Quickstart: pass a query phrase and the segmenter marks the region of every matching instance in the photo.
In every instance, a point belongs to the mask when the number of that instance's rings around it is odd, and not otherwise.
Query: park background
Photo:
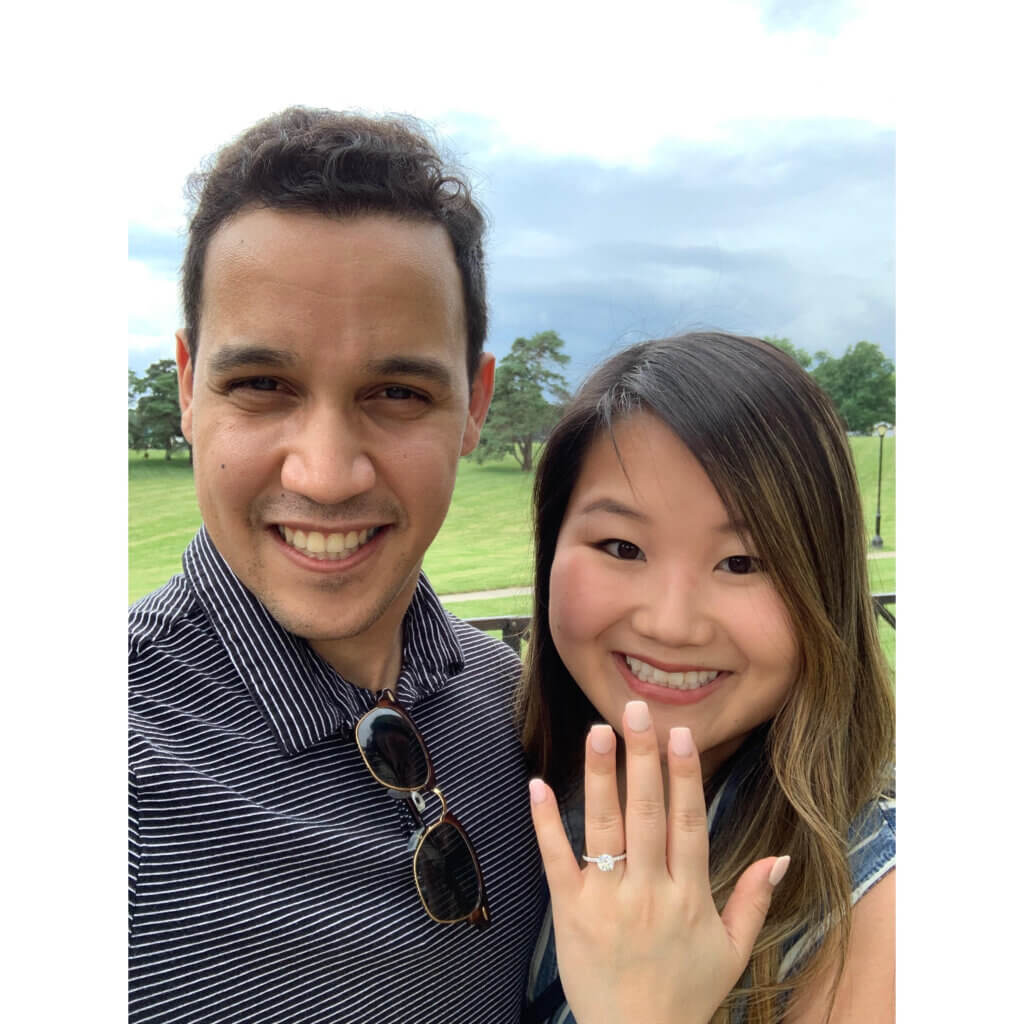
[[[828,73],[900,118],[897,182],[901,594],[899,722],[901,813],[897,999],[899,1020],[1002,1019],[1017,957],[1014,924],[1024,910],[1017,887],[991,883],[990,852],[1017,849],[1014,805],[1021,698],[1013,639],[1019,630],[1020,600],[1014,565],[1021,363],[1019,238],[1024,234],[1019,133],[1021,11],[1009,4],[980,0],[967,8],[910,1],[876,6],[886,15],[847,60],[809,62],[767,49],[759,62],[736,40],[731,24],[703,31],[699,16],[717,6],[638,1],[616,11],[597,4],[521,3],[508,11],[452,0],[441,11],[396,0],[384,18],[374,9],[312,2],[297,10],[183,2],[120,12],[105,7],[13,8],[8,19],[8,154],[6,357],[8,600],[6,808],[15,841],[8,844],[10,976],[5,1005],[20,1019],[75,1020],[84,1005],[103,1019],[123,1019],[123,917],[124,613],[128,574],[123,342],[126,308],[136,306],[140,282],[125,270],[125,223],[133,220],[131,195],[163,195],[179,206],[183,175],[239,125],[293,102],[336,103],[339,95],[382,109],[413,109],[427,119],[467,96],[489,111],[512,110],[524,132],[546,118],[588,130],[605,111],[638,111],[637,130],[622,137],[638,148],[646,125],[694,121],[721,94],[777,95],[781,78],[811,104],[837,95]],[[76,537],[57,559],[32,539]]]
[[[140,173],[127,179],[130,445],[135,449],[180,449],[173,389],[173,331],[182,323],[178,286],[189,209],[183,183],[217,147],[261,117],[292,102],[421,117],[468,175],[488,215],[489,349],[499,358],[498,394],[485,430],[484,449],[505,461],[463,463],[450,517],[425,560],[427,575],[455,612],[466,617],[528,613],[528,596],[454,601],[453,594],[529,586],[529,472],[519,474],[509,430],[500,438],[502,375],[511,380],[514,349],[555,331],[557,386],[527,391],[511,387],[519,405],[554,408],[598,361],[633,341],[690,330],[719,329],[777,339],[830,388],[851,431],[864,434],[878,421],[894,422],[894,116],[889,77],[895,56],[891,8],[875,1],[724,0],[675,12],[659,34],[650,31],[651,4],[614,12],[575,4],[533,5],[498,15],[504,45],[489,74],[458,90],[448,69],[410,79],[405,69],[417,64],[408,37],[389,37],[386,53],[345,51],[344,85],[333,67],[304,67],[293,87],[257,79],[189,118],[141,128],[132,158]],[[167,580],[199,521],[184,469],[157,465],[151,458],[130,462],[130,600]],[[890,433],[883,485],[884,558],[871,560],[873,590],[895,590],[894,439]],[[877,473],[870,439],[854,437],[868,523],[875,526]],[[542,438],[551,416],[519,430],[519,455]],[[469,35],[457,55],[479,57],[487,40]],[[429,37],[433,18],[423,10],[409,19]],[[385,55],[391,73],[374,73]],[[891,628],[882,631],[892,654]]]
[[[424,561],[424,569],[445,606],[464,619],[527,616],[531,613],[532,553],[530,493],[535,475],[523,452],[529,451],[532,464],[543,441],[536,438],[557,414],[557,402],[543,400],[539,385],[523,372],[531,363],[515,358],[533,339],[521,339],[498,368],[498,382],[509,381],[493,414],[498,427],[486,425],[478,455],[461,458],[451,509]],[[180,568],[181,554],[201,523],[187,446],[171,432],[175,427],[172,371],[161,363],[154,378],[166,393],[142,397],[141,408],[154,407],[155,430],[163,424],[166,444],[159,449],[149,448],[137,415],[129,414],[135,422],[136,449],[129,452],[129,600],[136,600],[162,584]],[[861,492],[870,583],[873,593],[896,592],[895,507],[895,436],[850,436]],[[869,378],[875,403],[858,407],[871,419],[892,410],[893,374]],[[895,628],[886,620],[879,620],[879,636],[892,666],[895,654]],[[536,373],[553,374],[542,358]],[[546,349],[558,336],[548,332],[543,338]],[[895,602],[887,605],[890,616],[895,614]]]

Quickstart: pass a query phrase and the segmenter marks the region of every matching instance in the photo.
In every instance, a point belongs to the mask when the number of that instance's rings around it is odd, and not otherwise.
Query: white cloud
[[[303,31],[300,42],[282,35],[279,18],[248,15],[242,25],[231,12],[185,1],[156,33],[158,51],[172,68],[186,54],[190,70],[158,77],[152,74],[153,52],[146,50],[145,87],[133,96],[131,172],[124,181],[130,219],[156,228],[179,229],[184,221],[183,181],[200,160],[257,119],[292,103],[412,113],[434,123],[444,135],[467,114],[486,120],[502,148],[524,148],[554,155],[582,154],[613,163],[644,164],[657,144],[667,139],[741,139],[751,121],[802,118],[849,118],[891,126],[895,48],[889,7],[874,0],[851,5],[852,17],[834,34],[807,30],[771,31],[763,23],[760,5],[744,0],[671,7],[660,0],[635,0],[627,6],[539,1],[486,9],[467,0],[449,0],[441,15],[423,4],[391,4],[388,16],[394,31],[382,30],[379,13],[368,8],[311,5],[302,16],[317,32]]]
[[[146,264],[137,260],[128,260],[126,271],[126,303],[128,320],[129,348],[134,349],[150,348],[160,344],[172,348],[174,331],[180,326],[183,320],[178,293],[177,282],[174,277],[156,273]]]

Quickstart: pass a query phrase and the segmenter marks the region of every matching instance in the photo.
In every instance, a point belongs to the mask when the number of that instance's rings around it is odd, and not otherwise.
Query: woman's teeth
[[[683,672],[666,672],[638,659],[625,655],[625,660],[631,672],[642,681],[679,690],[693,690],[709,683],[721,674],[720,670],[699,670]]]
[[[379,527],[344,533],[324,533],[317,531],[294,530],[286,526],[277,526],[278,531],[289,545],[318,560],[340,560],[346,558],[377,534]]]

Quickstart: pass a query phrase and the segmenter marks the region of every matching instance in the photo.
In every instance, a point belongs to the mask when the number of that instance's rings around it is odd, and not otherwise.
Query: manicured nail
[[[685,757],[692,755],[694,751],[694,745],[691,732],[688,727],[673,727],[670,731],[670,746],[674,754],[678,756]]]
[[[542,780],[537,778],[530,780],[529,785],[530,798],[532,803],[537,804],[544,803],[547,799],[547,790],[545,785]]]
[[[784,855],[776,859],[768,877],[768,881],[773,887],[778,885],[785,875],[789,867],[791,859],[789,855]]]
[[[610,725],[604,724],[593,725],[590,731],[590,742],[591,748],[595,753],[603,755],[612,751],[615,744],[613,730]]]
[[[651,723],[650,716],[647,704],[642,701],[630,701],[625,706],[625,718],[628,725],[633,732],[644,732],[649,728]]]

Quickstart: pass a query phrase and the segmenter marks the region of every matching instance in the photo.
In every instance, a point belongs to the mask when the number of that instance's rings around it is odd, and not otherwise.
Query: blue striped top
[[[371,778],[352,738],[353,723],[374,703],[376,695],[346,682],[301,639],[284,631],[230,570],[202,528],[183,557],[183,573],[130,609],[130,1018],[132,1022],[260,1022],[264,1024],[350,1022],[460,1021],[478,1018],[483,1005],[491,1022],[517,1022],[530,958],[547,897],[530,821],[526,771],[510,703],[521,665],[512,650],[446,612],[422,575],[404,622],[403,658],[396,693],[428,743],[441,791],[472,840],[482,865],[493,925],[480,933],[467,924],[441,925],[428,918],[417,896],[408,841],[414,826],[404,804]],[[429,795],[426,817],[435,820],[438,801]]]

